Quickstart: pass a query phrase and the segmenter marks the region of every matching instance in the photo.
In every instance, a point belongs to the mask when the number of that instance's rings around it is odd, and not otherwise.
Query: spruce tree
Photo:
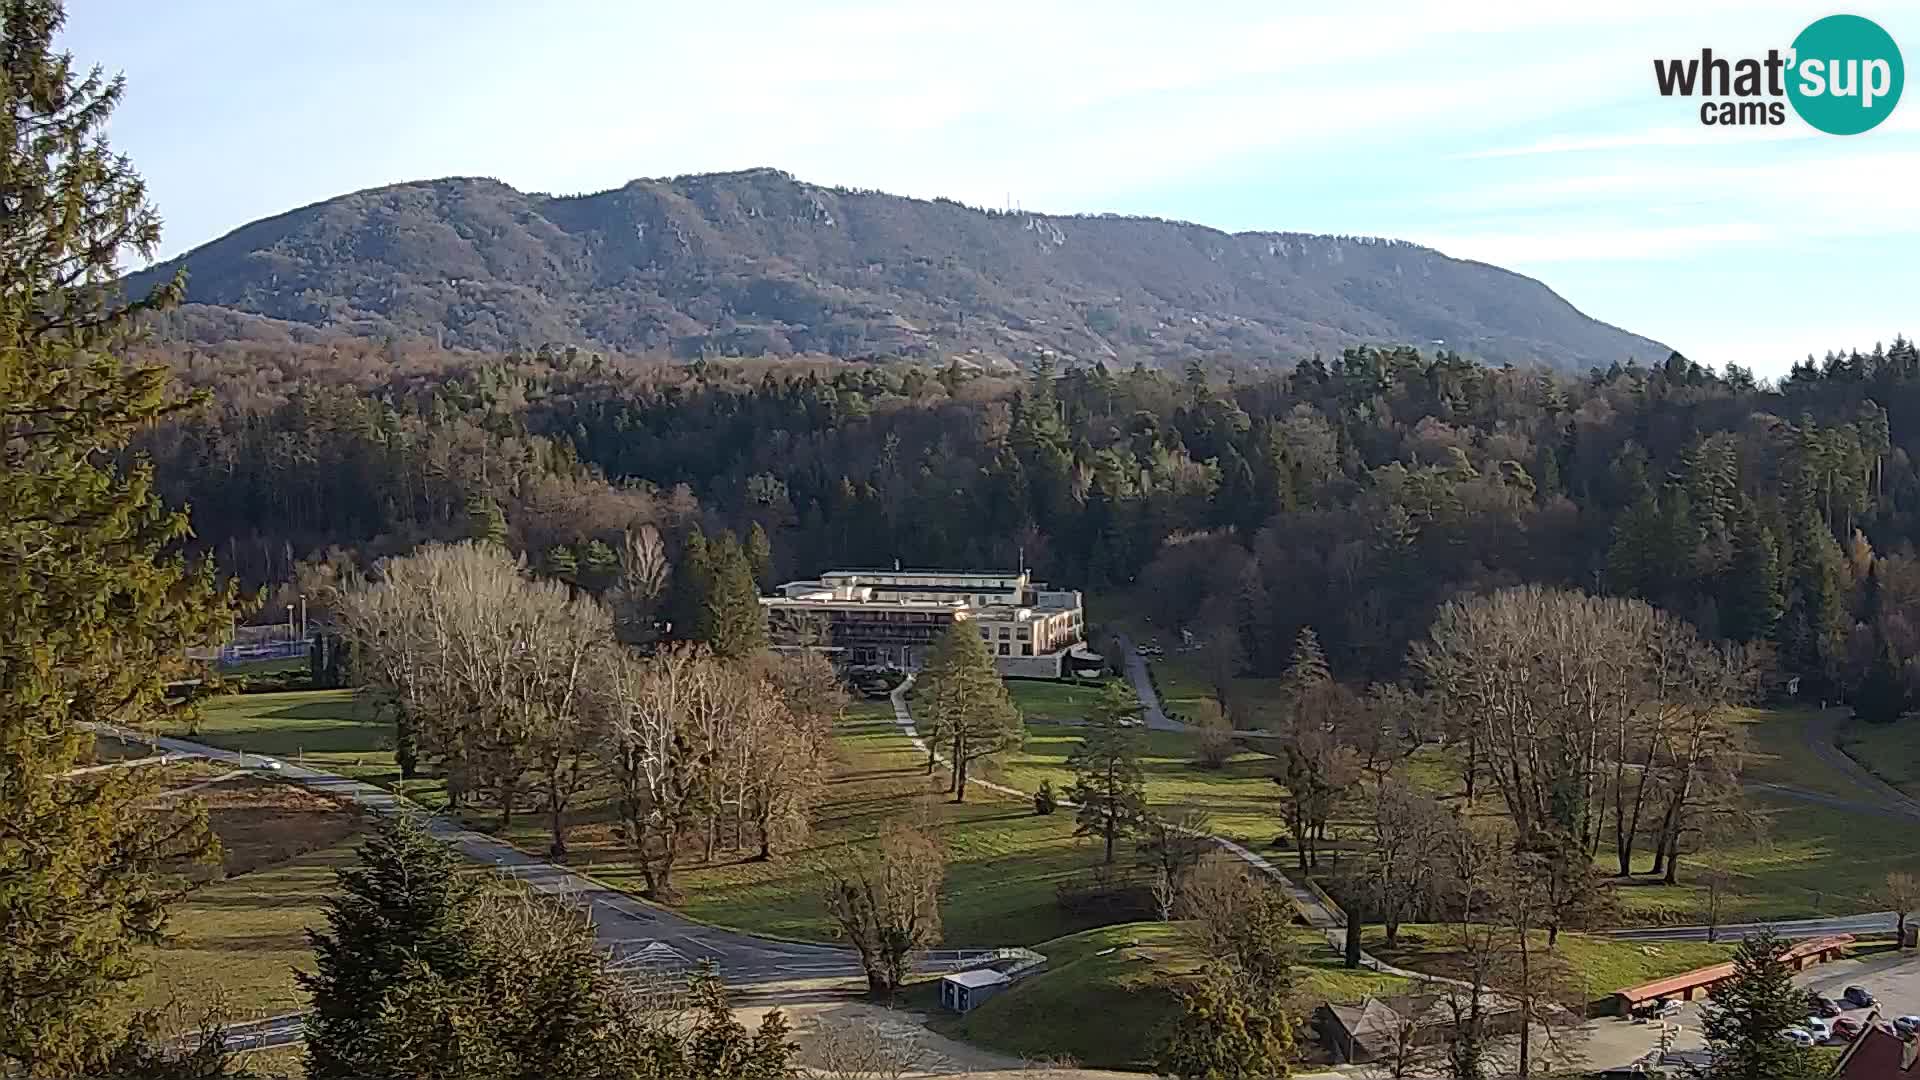
[[[671,636],[678,641],[709,641],[709,597],[713,587],[713,571],[710,548],[705,534],[697,525],[689,530],[680,558],[673,568],[671,590],[667,610]]]
[[[1882,639],[1877,643],[1874,658],[1860,684],[1853,693],[1851,703],[1858,718],[1874,723],[1890,723],[1900,718],[1909,708],[1911,697],[1891,643]]]
[[[468,499],[466,506],[467,516],[467,539],[504,547],[508,537],[507,522],[499,504],[488,496],[476,493]]]
[[[1131,690],[1117,679],[1107,685],[1086,717],[1079,746],[1070,754],[1067,763],[1076,778],[1066,797],[1078,806],[1076,836],[1100,836],[1104,843],[1105,863],[1113,863],[1115,838],[1131,830],[1145,814],[1144,782],[1140,762],[1143,740],[1138,718],[1141,707]]]
[[[1783,609],[1777,544],[1771,531],[1762,524],[1750,503],[1741,500],[1734,515],[1732,531],[1732,556],[1722,580],[1720,606],[1722,632],[1732,640],[1757,641],[1772,637]]]
[[[122,96],[122,80],[80,68],[52,45],[65,13],[52,0],[4,0],[0,7],[0,71],[6,101],[0,112],[0,438],[0,824],[0,1073],[61,1076],[95,1068],[126,1030],[122,998],[142,967],[138,948],[160,939],[167,904],[181,883],[167,868],[212,847],[203,816],[180,804],[161,809],[145,802],[157,782],[151,770],[127,769],[69,779],[64,774],[91,761],[90,721],[142,726],[162,714],[164,684],[184,667],[184,648],[212,641],[226,624],[230,594],[217,589],[209,563],[188,564],[178,551],[189,530],[186,515],[163,508],[145,462],[115,463],[135,431],[180,406],[164,367],[131,363],[119,355],[139,316],[177,303],[183,286],[177,278],[130,302],[109,291],[121,250],[153,254],[160,222],[132,165],[108,151],[102,131]]]
[[[767,646],[766,618],[748,561],[731,531],[724,531],[712,546],[710,556],[712,570],[707,598],[705,623],[708,641],[716,656],[728,659],[746,658],[765,650]]]
[[[1710,1001],[1702,1014],[1703,1033],[1713,1060],[1710,1080],[1812,1080],[1825,1074],[1812,1051],[1782,1039],[1781,1031],[1801,1024],[1806,1016],[1805,992],[1792,983],[1792,969],[1778,958],[1786,943],[1767,930],[1745,937],[1734,957],[1734,974],[1711,991]]]
[[[773,558],[770,540],[762,525],[756,521],[750,527],[745,544],[745,554],[755,585],[762,590],[772,587]]]
[[[336,871],[338,891],[324,903],[325,931],[308,931],[317,970],[296,973],[296,982],[311,995],[312,1014],[307,1021],[306,1074],[312,1080],[351,1080],[390,1073],[383,1045],[390,1037],[375,1038],[380,1017],[399,1010],[415,1017],[437,1010],[465,984],[481,975],[485,962],[478,903],[481,880],[456,873],[456,854],[406,817],[389,818],[358,850],[359,865]]]

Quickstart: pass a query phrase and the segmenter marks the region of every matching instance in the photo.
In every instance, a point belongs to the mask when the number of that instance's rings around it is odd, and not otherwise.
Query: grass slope
[[[1920,718],[1908,717],[1889,724],[1850,722],[1841,729],[1840,744],[1844,751],[1883,780],[1910,796],[1920,798]]]
[[[964,1016],[937,1014],[930,1024],[935,1031],[1001,1052],[1035,1059],[1069,1057],[1087,1067],[1150,1070],[1155,1052],[1180,1011],[1174,988],[1197,973],[1201,959],[1181,925],[1160,923],[1132,923],[1098,929],[1039,943],[1035,948],[1049,958],[1047,966]],[[1324,1000],[1345,1001],[1402,991],[1408,982],[1400,977],[1345,971],[1335,953],[1316,935],[1302,929],[1299,999],[1303,1013]],[[915,998],[929,1008],[938,1001],[932,983]]]
[[[201,705],[202,719],[191,732],[183,726],[169,733],[225,749],[269,755],[295,761],[401,792],[428,806],[444,804],[444,782],[430,778],[402,782],[393,751],[392,724],[376,718],[354,691],[345,689],[233,695],[209,700]]]
[[[1641,943],[1575,933],[1562,933],[1555,949],[1566,959],[1584,989],[1584,1000],[1596,1000],[1615,991],[1728,960],[1736,947],[1727,943],[1681,942]],[[1386,949],[1384,928],[1372,925],[1363,929],[1363,942],[1369,953],[1409,970],[1449,977],[1462,976],[1459,950],[1455,942],[1456,928],[1442,924],[1403,924],[1397,945]],[[1530,939],[1535,949],[1546,952],[1546,933],[1535,932]]]

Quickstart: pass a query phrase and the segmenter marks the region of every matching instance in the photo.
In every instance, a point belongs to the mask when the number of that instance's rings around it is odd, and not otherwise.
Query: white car
[[[270,771],[278,771],[282,769],[282,763],[272,758],[261,757],[255,761],[253,767],[258,769]]]
[[[1780,1032],[1780,1037],[1785,1040],[1801,1047],[1810,1048],[1816,1045],[1814,1038],[1806,1029],[1796,1027],[1785,1029]]]
[[[1802,1027],[1816,1043],[1823,1044],[1832,1040],[1834,1036],[1830,1022],[1826,1019],[1815,1017],[1810,1017],[1804,1023]]]

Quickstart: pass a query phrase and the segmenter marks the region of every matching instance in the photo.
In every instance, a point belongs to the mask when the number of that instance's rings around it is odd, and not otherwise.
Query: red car
[[[1862,1030],[1862,1024],[1859,1019],[1852,1017],[1840,1017],[1832,1022],[1832,1033],[1835,1038],[1851,1041],[1859,1036]]]

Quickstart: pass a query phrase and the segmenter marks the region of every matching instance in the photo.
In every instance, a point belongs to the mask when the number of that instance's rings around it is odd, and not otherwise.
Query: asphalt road
[[[642,956],[663,966],[691,966],[710,961],[729,984],[739,985],[824,976],[857,976],[862,973],[853,950],[831,946],[787,942],[720,929],[699,923],[602,885],[440,816],[420,814],[430,833],[452,846],[471,861],[496,867],[543,893],[557,896],[590,912],[600,943],[620,959]],[[352,802],[374,813],[421,812],[381,788],[282,760],[271,775]],[[162,736],[151,740],[163,750],[254,768],[274,759]],[[147,741],[148,735],[124,731],[122,736]]]
[[[1170,719],[1165,713],[1152,681],[1145,659],[1139,655],[1135,644],[1127,634],[1117,631],[1113,635],[1122,653],[1127,675],[1143,708],[1143,716],[1150,730],[1183,731],[1187,725]]]

